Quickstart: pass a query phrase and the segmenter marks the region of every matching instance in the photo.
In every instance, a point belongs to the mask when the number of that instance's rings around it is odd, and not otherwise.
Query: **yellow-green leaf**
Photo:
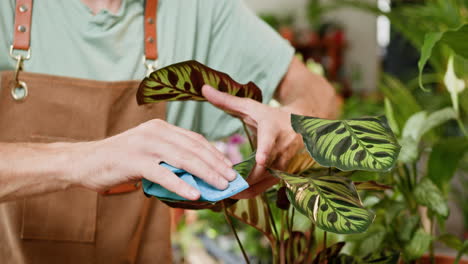
[[[365,231],[372,222],[374,218],[374,214],[366,209],[362,204],[355,186],[349,178],[337,176],[305,177],[293,175],[279,171],[272,170],[273,175],[285,181],[288,198],[296,209],[303,214],[307,216],[320,228],[326,231],[342,234],[360,233]]]
[[[294,130],[302,135],[305,144],[310,154],[320,165],[328,167],[335,167],[343,171],[358,170],[377,171],[382,172],[390,170],[394,167],[400,148],[394,135],[384,117],[373,117],[345,120],[329,120],[291,114],[291,122]]]

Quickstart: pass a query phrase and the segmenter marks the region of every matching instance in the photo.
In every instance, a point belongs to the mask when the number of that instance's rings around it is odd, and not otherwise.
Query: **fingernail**
[[[234,169],[229,168],[226,172],[227,177],[229,181],[232,181],[236,179],[237,175],[236,171],[232,170]]]
[[[189,195],[191,198],[191,199],[195,200],[199,198],[200,194],[197,190],[193,190],[193,189],[189,191]]]
[[[228,181],[223,178],[220,178],[219,183],[220,190],[224,190],[228,188],[229,184]]]
[[[258,153],[256,157],[256,162],[260,165],[266,165],[267,158],[265,154],[261,153]]]

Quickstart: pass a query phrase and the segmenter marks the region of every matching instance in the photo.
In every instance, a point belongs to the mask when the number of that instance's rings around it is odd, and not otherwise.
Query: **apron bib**
[[[0,204],[0,261],[6,263],[171,263],[171,256],[169,225],[169,211],[167,207],[155,199],[147,199],[142,193],[138,186],[127,184],[112,189],[104,195],[82,188],[77,188],[6,202]],[[21,72],[22,57],[17,56],[18,62],[17,71],[0,72],[0,142],[72,142],[97,140],[112,136],[155,118],[165,119],[165,104],[153,104],[147,107],[137,106],[135,95],[140,81],[105,82]],[[30,31],[30,18],[32,10],[32,0],[18,0],[15,21],[15,41],[10,50],[20,49],[29,50],[29,34],[20,34]],[[150,32],[149,26],[145,25],[145,39],[153,38],[151,42],[145,43],[146,57],[153,60],[157,59],[156,42],[156,16],[157,0],[148,0],[145,9],[145,19],[154,31]],[[27,28],[23,33],[20,29],[21,25]]]

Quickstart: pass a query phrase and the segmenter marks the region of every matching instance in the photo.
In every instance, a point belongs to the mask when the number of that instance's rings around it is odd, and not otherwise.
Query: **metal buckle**
[[[158,68],[158,61],[157,59],[152,62],[154,63],[150,63],[150,60],[147,60],[145,56],[143,56],[143,64],[145,65],[146,69],[146,76],[148,76]]]
[[[14,54],[14,50],[13,45],[10,45],[10,49],[9,53],[11,58],[15,60],[18,60],[20,56],[24,60],[29,60],[31,56],[31,50],[29,49],[27,50],[27,54],[25,58],[23,55],[19,54]]]
[[[21,54],[14,54],[14,49],[12,44],[10,47],[10,57],[15,60],[16,60],[15,77],[15,84],[12,88],[11,90],[11,94],[14,100],[18,101],[22,101],[26,98],[28,94],[28,90],[27,86],[25,82],[19,80],[19,72],[22,71],[23,65],[24,60],[29,60],[31,56],[31,52],[29,48],[25,57]]]

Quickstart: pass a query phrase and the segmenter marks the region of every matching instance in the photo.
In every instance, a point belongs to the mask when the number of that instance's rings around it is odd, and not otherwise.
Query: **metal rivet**
[[[22,5],[19,7],[19,11],[23,13],[27,11],[28,11],[28,7],[26,5]]]
[[[25,27],[27,26],[21,25],[18,26],[18,31],[23,33],[26,32],[27,28]]]
[[[14,100],[19,101],[21,101],[25,99],[28,95],[28,89],[26,83],[25,83],[21,81],[11,89],[11,94]]]
[[[147,21],[149,24],[153,24],[154,23],[154,19],[150,17],[150,18],[147,19]]]
[[[154,41],[155,40],[151,37],[148,37],[147,40],[148,43],[153,43]]]

